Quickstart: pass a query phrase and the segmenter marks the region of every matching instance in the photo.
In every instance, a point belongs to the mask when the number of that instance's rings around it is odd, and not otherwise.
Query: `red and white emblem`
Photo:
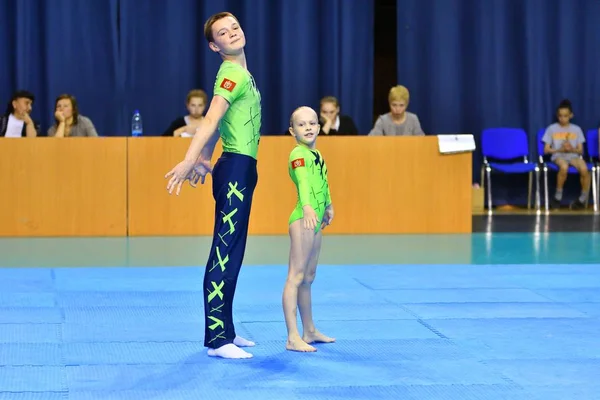
[[[292,169],[295,169],[299,167],[303,167],[305,166],[305,162],[303,158],[299,158],[292,161]]]
[[[222,88],[228,91],[232,92],[236,85],[236,83],[226,78],[224,78],[220,86]]]

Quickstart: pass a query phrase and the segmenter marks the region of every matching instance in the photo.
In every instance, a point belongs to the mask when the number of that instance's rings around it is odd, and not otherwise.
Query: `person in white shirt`
[[[21,90],[14,93],[8,104],[5,114],[0,117],[0,137],[14,138],[27,137],[36,137],[41,130],[40,126],[35,124],[30,115],[35,98],[33,94],[27,91]]]

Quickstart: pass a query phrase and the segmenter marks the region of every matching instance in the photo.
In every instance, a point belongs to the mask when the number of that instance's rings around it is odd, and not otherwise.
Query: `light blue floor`
[[[201,267],[103,267],[56,268],[51,258],[37,267],[0,267],[0,400],[177,399],[274,400],[303,399],[480,399],[541,400],[600,399],[600,257],[596,258],[600,243],[588,240],[590,235],[551,235],[537,243],[530,234],[493,235],[491,244],[483,236],[479,245],[469,247],[469,262],[457,263],[464,255],[448,256],[448,263],[419,263],[413,252],[411,265],[397,248],[390,250],[398,263],[320,266],[314,288],[314,312],[319,330],[338,338],[336,344],[320,345],[315,355],[285,352],[285,332],[280,301],[287,266],[281,264],[253,265],[242,268],[234,309],[238,333],[258,342],[253,359],[241,361],[218,360],[207,357],[203,348],[202,273]],[[417,253],[427,245],[427,236],[399,239],[411,241]],[[17,260],[19,249],[10,250],[4,241],[2,260]],[[497,262],[486,263],[484,255],[474,263],[478,250]],[[450,247],[442,247],[439,251],[449,253]],[[455,252],[465,252],[465,247],[457,247]],[[572,251],[578,245],[583,252]]]

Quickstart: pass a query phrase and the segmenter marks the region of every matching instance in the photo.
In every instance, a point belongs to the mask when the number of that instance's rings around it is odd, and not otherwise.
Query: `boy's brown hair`
[[[235,19],[239,23],[237,19],[232,13],[228,12],[220,12],[215,14],[208,18],[204,25],[204,34],[206,39],[209,43],[214,41],[213,33],[212,31],[212,27],[215,22],[219,20],[227,17],[231,17]]]

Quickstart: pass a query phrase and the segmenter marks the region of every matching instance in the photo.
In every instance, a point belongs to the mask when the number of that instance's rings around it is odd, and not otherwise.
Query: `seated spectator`
[[[557,116],[558,122],[551,125],[547,128],[541,140],[545,143],[544,154],[551,154],[551,160],[560,168],[557,177],[556,192],[554,197],[551,202],[551,208],[559,208],[562,198],[564,184],[568,175],[567,171],[570,165],[574,166],[578,171],[580,175],[581,189],[581,194],[579,198],[570,204],[570,209],[584,209],[586,204],[590,183],[590,175],[586,164],[582,157],[585,138],[583,132],[579,126],[569,123],[573,117],[572,106],[570,100],[563,100],[558,107],[557,112]]]
[[[41,132],[41,128],[39,124],[35,124],[30,115],[35,98],[33,94],[27,91],[22,90],[14,93],[10,101],[8,102],[6,112],[0,118],[0,137],[14,138],[27,137],[37,137]]]
[[[92,122],[89,118],[79,114],[77,102],[74,96],[67,94],[63,94],[58,97],[55,102],[55,124],[48,129],[48,137],[97,137],[98,135]]]
[[[186,126],[198,126],[200,122],[204,117],[203,115],[208,102],[208,98],[206,94],[203,90],[197,89],[189,92],[187,96],[186,104],[189,114],[175,119],[165,131],[162,136],[185,137],[190,137],[191,135],[186,132]]]
[[[338,135],[358,135],[358,131],[352,118],[346,115],[340,115],[340,107],[337,98],[332,96],[328,96],[321,99],[320,106],[320,119],[321,129],[320,134],[331,135],[329,136]]]
[[[379,116],[374,126],[368,136],[420,136],[424,135],[417,115],[406,111],[409,103],[409,92],[405,86],[395,86],[390,91],[388,97],[390,112]]]

